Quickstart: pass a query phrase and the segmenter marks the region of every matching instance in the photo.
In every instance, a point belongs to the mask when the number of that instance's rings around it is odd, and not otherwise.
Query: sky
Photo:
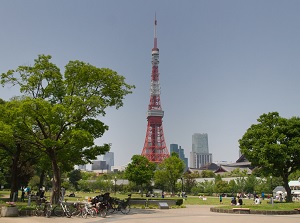
[[[300,1],[296,0],[187,0],[51,0],[0,0],[0,74],[23,65],[32,65],[39,54],[52,55],[52,61],[63,71],[66,64],[72,60],[80,60],[98,67],[106,67],[114,70],[126,78],[126,82],[136,86],[132,94],[126,96],[123,107],[119,109],[109,108],[105,117],[100,117],[110,128],[101,139],[96,139],[96,144],[111,143],[111,150],[115,155],[115,165],[126,165],[134,154],[141,154],[146,135],[147,119],[146,114],[150,98],[151,62],[151,51],[153,47],[154,17],[156,12],[158,46],[160,53],[160,62],[159,66],[161,93],[161,104],[164,111],[163,124],[165,138],[168,149],[170,144],[179,144],[185,151],[185,156],[189,158],[192,145],[192,134],[197,133],[208,133],[209,152],[213,154],[213,162],[227,161],[234,162],[239,158],[239,140],[251,125],[256,123],[259,116],[265,113],[276,111],[283,117],[299,116],[300,108],[299,98],[300,92],[300,31],[299,27],[300,17]],[[7,100],[19,93],[18,89],[10,86],[0,87],[0,98]]]

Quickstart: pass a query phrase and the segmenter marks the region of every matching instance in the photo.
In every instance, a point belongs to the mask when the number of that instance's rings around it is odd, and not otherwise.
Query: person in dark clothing
[[[232,197],[231,204],[233,206],[235,206],[237,204],[236,199],[236,197]]]
[[[243,201],[241,196],[239,196],[238,201],[239,205],[243,205]]]
[[[45,196],[45,191],[43,190],[41,191],[39,196],[41,197],[39,198],[44,198]]]
[[[21,201],[24,202],[25,195],[25,191],[23,190],[22,189],[21,197]]]

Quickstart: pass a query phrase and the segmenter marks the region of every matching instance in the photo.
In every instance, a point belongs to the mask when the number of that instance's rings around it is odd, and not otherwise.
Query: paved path
[[[175,209],[132,209],[128,215],[124,215],[119,212],[106,217],[107,218],[90,218],[85,219],[74,217],[70,218],[62,217],[53,217],[49,218],[41,217],[18,217],[12,218],[4,217],[0,218],[0,223],[94,223],[92,222],[107,223],[111,222],[114,223],[180,223],[230,223],[234,222],[249,223],[296,223],[300,222],[300,215],[268,215],[230,214],[210,212],[208,206],[191,205],[193,206],[187,206],[187,208]]]

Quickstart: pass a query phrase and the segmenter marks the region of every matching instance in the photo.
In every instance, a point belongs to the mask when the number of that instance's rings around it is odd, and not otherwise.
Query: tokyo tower
[[[154,30],[154,46],[152,50],[152,71],[151,78],[150,97],[150,101],[148,106],[147,117],[147,121],[148,121],[145,140],[143,149],[141,155],[146,157],[149,161],[157,163],[161,163],[165,158],[169,157],[169,153],[165,142],[162,121],[163,115],[164,117],[164,112],[161,107],[160,94],[160,88],[158,67],[159,61],[159,50],[157,46],[156,28],[157,24],[156,16],[155,15]]]

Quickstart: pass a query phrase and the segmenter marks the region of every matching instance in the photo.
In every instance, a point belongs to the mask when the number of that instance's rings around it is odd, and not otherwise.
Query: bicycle
[[[66,201],[62,201],[60,198],[59,202],[59,206],[58,204],[53,210],[54,214],[59,217],[63,216],[64,215],[69,218],[71,217],[71,214],[68,206],[67,205]]]
[[[35,213],[36,216],[44,216],[48,218],[51,216],[52,211],[52,207],[51,203],[47,201],[45,197],[41,197],[43,198],[37,198],[36,202]]]
[[[75,216],[80,217],[87,218],[87,215],[91,215],[89,216],[94,217],[98,214],[98,209],[90,204],[91,203],[83,202],[85,203],[78,202],[76,202],[71,206],[69,208],[71,216]]]
[[[81,203],[79,202],[74,202],[76,203],[72,203],[74,204],[70,206],[69,209],[71,215],[74,216],[81,217],[79,216],[83,217],[82,215],[83,209],[83,207]]]
[[[103,195],[99,195],[93,198],[91,201],[92,206],[94,207],[96,211],[96,215],[100,215],[99,216],[104,218],[105,216],[106,218],[107,212],[107,199],[109,198],[109,194],[107,193]]]
[[[127,199],[122,200],[116,199],[111,198],[108,203],[107,209],[108,207],[108,213],[112,213],[116,211],[120,211],[124,214],[128,214],[130,211],[130,204],[131,194],[129,194]]]
[[[82,217],[87,218],[87,215],[91,215],[89,216],[94,217],[97,215],[97,209],[90,204],[88,203],[84,203],[84,207],[82,211]]]
[[[110,197],[108,200],[106,206],[107,204],[106,209],[107,207],[107,212],[110,214],[114,213],[117,209],[117,205],[119,200],[115,198]]]
[[[118,205],[118,210],[119,210],[124,214],[128,214],[130,211],[130,206],[131,194],[129,194],[127,199],[121,200]]]

